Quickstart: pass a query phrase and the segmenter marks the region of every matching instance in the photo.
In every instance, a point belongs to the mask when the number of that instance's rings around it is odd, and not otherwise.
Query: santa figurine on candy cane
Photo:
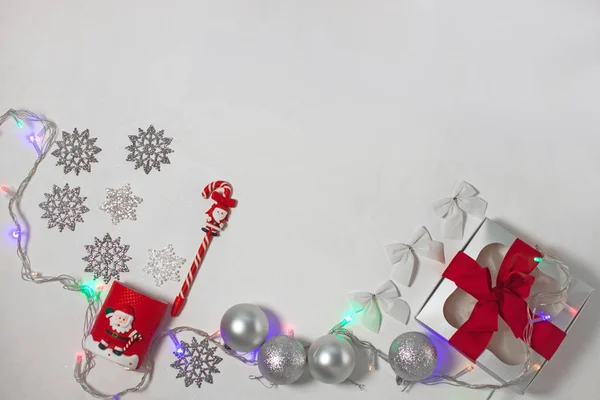
[[[105,316],[109,320],[101,340],[98,345],[102,351],[110,347],[114,355],[121,356],[131,345],[134,342],[142,339],[141,335],[133,327],[133,322],[135,315],[133,307],[127,304],[120,307],[116,310],[109,308],[105,308]]]
[[[211,197],[215,202],[207,212],[206,226],[201,229],[205,232],[210,232],[212,236],[219,236],[222,229],[224,229],[226,222],[228,221],[230,208],[236,206],[237,201],[225,196],[215,190],[211,195]]]

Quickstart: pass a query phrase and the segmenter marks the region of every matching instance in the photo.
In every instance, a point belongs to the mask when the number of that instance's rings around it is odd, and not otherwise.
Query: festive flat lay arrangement
[[[221,378],[219,364],[232,359],[257,367],[261,375],[249,375],[268,388],[295,383],[308,371],[313,378],[325,384],[351,383],[363,391],[366,386],[350,378],[357,365],[356,351],[360,349],[368,354],[368,369],[388,368],[378,362],[390,364],[401,392],[407,392],[415,385],[449,384],[473,390],[490,390],[489,399],[496,390],[508,388],[523,394],[568,336],[594,289],[571,275],[568,267],[550,255],[529,245],[485,216],[487,204],[468,182],[460,182],[451,196],[431,203],[431,207],[443,226],[444,238],[433,238],[425,226],[419,227],[408,241],[381,245],[391,264],[390,279],[378,287],[347,295],[352,310],[325,334],[305,346],[291,331],[269,336],[273,323],[262,308],[251,302],[234,305],[224,312],[220,325],[212,334],[195,327],[179,326],[158,330],[169,307],[173,318],[181,314],[187,301],[213,239],[227,240],[226,229],[232,210],[239,206],[230,183],[220,180],[208,183],[200,194],[207,208],[205,225],[195,233],[202,236],[200,246],[178,293],[171,306],[119,282],[130,269],[132,259],[126,237],[100,233],[85,248],[83,272],[94,274],[92,283],[69,275],[52,276],[34,269],[28,255],[27,236],[19,209],[28,185],[48,153],[58,157],[65,174],[89,172],[100,150],[88,130],[62,133],[63,141],[57,141],[58,130],[54,122],[28,111],[11,109],[0,118],[0,125],[12,120],[19,126],[41,125],[42,131],[30,139],[38,155],[30,172],[15,191],[3,185],[3,190],[10,194],[9,212],[14,224],[22,279],[37,283],[59,282],[66,290],[83,293],[88,302],[82,341],[83,353],[77,357],[74,368],[75,379],[85,391],[97,398],[114,399],[147,387],[154,370],[154,353],[165,337],[170,339],[175,359],[170,365],[185,385],[200,388]],[[406,325],[413,317],[474,363],[454,375],[435,373],[439,351],[427,335],[420,332],[406,332],[397,336],[387,349],[381,350],[350,329],[357,325],[377,335],[382,328],[382,321],[389,318]],[[55,185],[40,206],[49,228],[74,230],[92,210],[86,206],[85,188]],[[127,161],[132,161],[147,174],[170,162],[172,140],[151,126],[129,137]],[[152,205],[135,194],[129,182],[106,189],[106,198],[98,210],[108,213],[113,225],[149,215]],[[142,374],[136,386],[114,393],[108,393],[88,382],[88,376],[96,364],[96,356]],[[159,286],[168,281],[180,281],[180,267],[187,261],[176,253],[172,244],[165,244],[163,248],[148,250],[148,262],[141,268]],[[425,259],[447,265],[424,306],[409,304],[402,296],[403,289],[412,286],[416,271]],[[489,374],[491,383],[473,384],[460,379],[475,366]],[[449,261],[444,256],[445,239],[462,241],[462,249]],[[479,226],[470,234],[465,234],[465,221],[470,216],[479,220]],[[191,340],[180,340],[177,335],[183,332],[193,332]]]

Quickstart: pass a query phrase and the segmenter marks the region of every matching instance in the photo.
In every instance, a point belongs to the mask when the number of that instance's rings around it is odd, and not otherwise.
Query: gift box
[[[84,343],[84,347],[96,355],[130,369],[138,369],[142,363],[151,342],[152,337],[158,328],[168,306],[167,303],[156,300],[115,281],[112,286],[98,314],[90,332]]]
[[[416,317],[419,322],[437,335],[442,337],[473,362],[502,384],[511,381],[520,375],[527,360],[527,347],[524,340],[529,338],[531,345],[531,370],[516,384],[510,388],[523,395],[561,344],[589,299],[594,289],[574,276],[569,277],[566,266],[545,257],[537,250],[491,220],[485,219],[463,250],[456,255],[444,272],[442,278]],[[558,294],[569,278],[571,283],[566,293]],[[536,321],[531,325],[530,338],[525,330],[530,321]],[[530,304],[535,310],[535,315],[531,314]]]

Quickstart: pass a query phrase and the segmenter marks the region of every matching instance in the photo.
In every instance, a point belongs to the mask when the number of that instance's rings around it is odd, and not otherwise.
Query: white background
[[[67,273],[84,279],[84,245],[109,232],[131,246],[130,270],[121,279],[169,302],[180,288],[174,281],[159,288],[141,272],[149,249],[173,244],[177,252],[191,261],[201,240],[203,213],[210,204],[199,197],[202,187],[214,178],[232,181],[239,204],[225,233],[213,243],[181,317],[167,323],[215,331],[225,309],[238,302],[252,302],[269,308],[303,340],[315,340],[340,319],[347,307],[346,294],[356,291],[374,291],[391,273],[382,246],[392,240],[406,240],[417,226],[425,224],[438,239],[441,227],[427,204],[449,194],[460,179],[473,183],[489,203],[488,215],[531,242],[544,245],[570,264],[573,273],[600,289],[600,267],[598,263],[600,138],[600,3],[596,1],[331,1],[84,1],[2,0],[0,10],[0,110],[24,108],[47,115],[66,131],[89,129],[102,150],[90,173],[64,175],[49,155],[24,197],[23,209],[30,223],[30,253],[34,270],[49,274]],[[0,355],[0,390],[6,399],[89,399],[72,377],[86,301],[54,284],[39,286],[22,282],[13,241],[0,240]],[[154,378],[148,389],[127,399],[323,399],[338,398],[485,399],[489,392],[447,387],[415,387],[408,395],[399,393],[389,366],[365,375],[363,362],[355,378],[368,385],[365,393],[349,385],[329,386],[313,381],[269,391],[246,377],[258,371],[226,358],[213,385],[186,388],[175,376],[169,344],[159,350]],[[597,295],[525,399],[594,398],[600,388],[597,371],[600,340]],[[91,210],[74,232],[47,228],[38,206],[53,184],[80,186]],[[129,135],[152,124],[173,139],[172,164],[146,175],[125,161]],[[0,131],[0,182],[17,186],[34,161],[35,152],[10,120]],[[99,210],[106,189],[128,182],[143,200],[137,219],[113,227],[108,216]],[[109,393],[134,384],[137,376],[101,360],[90,381]],[[399,288],[415,312],[444,266],[423,264],[412,288]],[[385,350],[400,332],[422,328],[412,319],[408,328],[385,317],[381,334],[372,335],[355,326],[356,332]],[[446,372],[457,372],[468,363],[440,345]],[[6,198],[0,199],[2,233],[10,229]],[[494,400],[518,398],[508,390],[495,394]],[[484,381],[482,373],[473,372],[464,378]]]

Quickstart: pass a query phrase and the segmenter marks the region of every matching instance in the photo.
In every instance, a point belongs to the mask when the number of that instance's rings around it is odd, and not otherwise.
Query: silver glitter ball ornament
[[[433,344],[427,336],[419,332],[407,332],[397,337],[392,343],[389,350],[389,362],[396,375],[406,381],[413,382],[418,382],[430,376],[435,368],[437,363],[437,350]]]
[[[354,370],[355,366],[355,353],[351,345],[341,338],[331,335],[326,335],[319,338],[313,342],[308,351],[308,367],[311,374],[314,378],[324,383],[331,384],[336,384],[347,380]]]
[[[284,335],[280,335],[271,338],[262,346],[258,354],[257,361],[259,370],[264,377],[270,382],[277,385],[291,384],[300,378],[303,374],[306,364],[306,351],[303,345],[297,340],[291,337]]]
[[[255,305],[251,304],[241,303],[229,308],[222,317],[220,328],[221,335],[226,345],[239,352],[247,352],[255,349],[263,344],[267,336],[269,328],[268,318],[262,309]]]

